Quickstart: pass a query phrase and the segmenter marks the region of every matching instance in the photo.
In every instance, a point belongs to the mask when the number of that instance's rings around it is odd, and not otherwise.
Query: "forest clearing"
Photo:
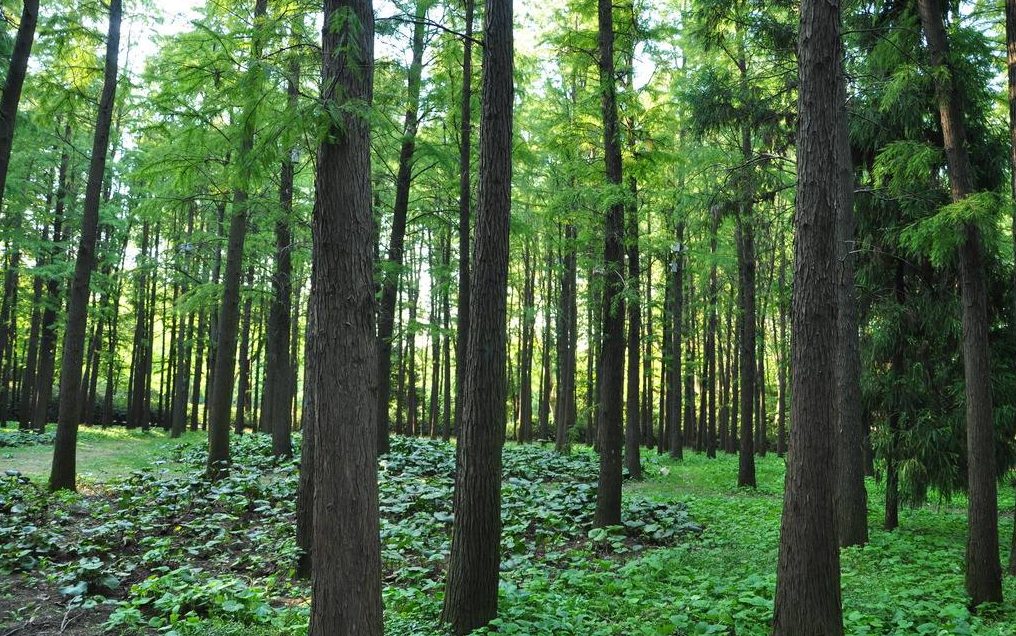
[[[0,0],[0,636],[54,635],[593,636],[1016,636],[1016,0],[193,0]]]

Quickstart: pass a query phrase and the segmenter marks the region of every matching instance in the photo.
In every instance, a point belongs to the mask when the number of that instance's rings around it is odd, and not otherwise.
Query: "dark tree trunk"
[[[297,578],[310,580],[312,573],[312,550],[314,531],[314,489],[315,485],[314,470],[315,439],[314,390],[312,359],[316,330],[314,298],[312,292],[309,298],[305,339],[303,403],[301,417],[301,449],[299,477],[296,505],[296,540],[301,552],[298,558],[296,572]]]
[[[290,352],[290,332],[292,317],[292,242],[291,218],[293,205],[294,163],[293,151],[283,160],[280,172],[280,196],[281,212],[275,224],[275,269],[272,279],[273,294],[269,311],[267,333],[266,372],[262,410],[267,428],[272,432],[273,452],[277,457],[288,457],[292,455],[291,431],[292,427],[292,380],[293,370]],[[287,92],[289,109],[295,112],[298,106],[300,65],[295,58],[290,62]]]
[[[642,480],[642,475],[640,456],[642,420],[640,410],[640,390],[641,374],[640,363],[642,322],[639,289],[640,289],[639,236],[638,217],[636,213],[636,206],[633,201],[629,206],[627,223],[628,283],[629,292],[635,291],[634,297],[629,296],[627,304],[628,320],[627,349],[627,377],[625,427],[625,463],[631,479]],[[636,196],[636,180],[630,176],[629,181],[632,198]]]
[[[445,235],[443,258],[445,283],[442,292],[443,328],[443,382],[444,386],[442,434],[442,439],[446,442],[450,440],[452,423],[453,387],[451,377],[451,304],[450,300],[451,288],[451,232]]]
[[[567,222],[564,228],[564,242],[560,286],[560,295],[557,321],[558,391],[555,415],[555,447],[557,452],[566,453],[570,451],[570,432],[577,424],[576,386],[577,372],[576,364],[577,332],[577,265],[576,250],[577,230],[573,224]]]
[[[854,237],[856,229],[856,219],[853,206],[854,180],[846,110],[839,117],[840,188],[841,196],[837,210],[836,229],[838,274],[836,294],[837,314],[836,385],[836,455],[837,476],[834,494],[836,506],[839,543],[842,547],[866,544],[868,538],[867,525],[867,496],[864,479],[864,440],[862,416],[863,405],[860,382],[861,372],[857,300],[855,286],[855,256]],[[779,430],[781,438],[783,434],[783,391],[780,395]],[[845,79],[841,72],[839,82],[843,96],[840,101],[845,110]],[[781,266],[780,283],[782,289],[783,270]],[[782,369],[779,370],[782,385]]]
[[[839,4],[818,0],[804,0],[800,16],[797,153],[796,241],[792,308],[791,427],[773,619],[773,636],[843,636],[843,624],[834,494],[836,479],[831,467],[835,459],[836,401],[837,392],[834,349],[828,345],[837,341],[836,298],[837,247],[836,230],[838,207],[843,205],[841,135],[847,130],[840,120],[845,116]]]
[[[456,339],[456,379],[455,424],[456,431],[461,426],[461,418],[462,387],[464,383],[465,358],[469,327],[470,283],[470,268],[469,261],[471,190],[470,167],[471,157],[472,42],[474,15],[474,0],[464,0],[465,16],[465,36],[463,40],[463,57],[462,88],[460,105],[459,174],[459,206],[458,243],[459,271]]]
[[[511,197],[513,101],[513,0],[486,0],[485,9],[478,204],[472,278],[477,283],[470,296],[470,325],[466,355],[458,361],[466,367],[461,391],[462,417],[458,445],[452,545],[442,619],[459,636],[487,624],[497,613],[501,523],[500,512],[501,452],[505,435],[506,361],[506,313]]]
[[[752,206],[749,199],[743,206],[739,220],[738,235],[739,298],[740,306],[739,362],[740,432],[738,486],[756,488],[753,429],[755,398],[756,348],[755,257]],[[745,157],[750,157],[750,132],[746,129],[743,134]],[[747,193],[748,198],[754,194]]]
[[[239,373],[236,397],[236,412],[233,426],[235,434],[242,435],[247,424],[247,415],[250,410],[251,341],[252,297],[248,294],[244,300],[243,305],[240,333]],[[252,286],[254,273],[253,266],[249,266],[246,278],[248,286]],[[258,430],[257,421],[251,420],[250,425],[253,432]]]
[[[322,101],[342,119],[332,124],[318,150],[314,236],[312,319],[315,325],[307,379],[313,383],[313,481],[313,567],[310,636],[354,635],[379,636],[383,633],[380,540],[377,475],[377,445],[375,303],[370,135],[369,121],[360,109],[340,109],[344,99],[369,105],[372,101],[374,20],[371,0],[325,0],[322,57]]]
[[[533,435],[532,379],[533,356],[535,333],[535,266],[528,241],[524,247],[524,254],[525,276],[522,303],[522,323],[520,357],[519,388],[519,421],[518,442],[531,442]]]
[[[779,324],[778,332],[779,336],[778,350],[780,354],[778,358],[778,386],[777,427],[777,453],[779,457],[784,457],[787,451],[786,409],[787,395],[787,372],[788,366],[786,329],[787,319],[786,304],[784,300],[786,285],[785,273],[786,269],[786,259],[783,244],[781,240],[779,275],[779,296],[777,313]]]
[[[191,390],[191,409],[189,421],[189,427],[191,431],[197,431],[201,398],[201,386],[203,363],[203,356],[205,349],[205,340],[206,318],[204,310],[199,313],[197,329],[197,335],[193,382]]]
[[[622,447],[623,443],[623,371],[625,352],[623,282],[624,256],[624,203],[616,200],[607,212],[604,229],[605,236],[602,309],[602,341],[600,357],[598,439],[600,461],[594,526],[599,527],[621,524]],[[612,187],[620,189],[622,182],[622,167],[616,97],[616,82],[614,66],[614,37],[613,8],[611,0],[598,0],[599,87],[601,98],[606,181]]]
[[[542,441],[550,439],[550,423],[551,397],[553,381],[552,364],[552,352],[555,348],[553,337],[551,309],[553,301],[553,251],[548,245],[545,274],[543,278],[542,303],[544,308],[543,317],[543,330],[541,338],[542,351],[541,356],[541,374],[538,417],[538,438]]]
[[[710,252],[712,261],[708,285],[709,303],[704,356],[706,369],[704,390],[707,394],[707,415],[708,419],[706,445],[707,456],[715,459],[717,446],[716,375],[716,365],[717,303],[718,287],[716,253],[717,247],[717,236],[720,219],[720,211],[718,205],[713,211],[712,225],[710,235]]]
[[[216,482],[228,469],[230,459],[229,440],[231,404],[236,368],[236,353],[240,316],[243,256],[250,212],[248,202],[248,177],[241,177],[240,182],[233,190],[233,203],[229,225],[222,295],[218,313],[214,369],[209,402],[207,475]],[[237,162],[239,166],[247,166],[253,149],[256,127],[256,103],[260,97],[258,90],[262,52],[262,25],[267,9],[267,0],[255,0],[253,16],[254,30],[246,72],[248,85],[244,109]]]
[[[429,3],[422,0],[417,0],[412,45],[412,56],[407,84],[408,95],[395,189],[391,235],[387,260],[386,273],[383,278],[380,309],[378,317],[377,423],[378,450],[381,455],[389,451],[389,411],[391,391],[391,362],[394,322],[400,275],[403,264],[404,243],[410,192],[412,181],[416,136],[419,123],[419,104],[423,63],[426,11]],[[415,393],[415,384],[411,387]]]
[[[31,426],[31,415],[35,393],[35,383],[42,315],[41,301],[42,303],[43,280],[41,276],[37,275],[33,279],[32,313],[29,337],[26,349],[25,364],[22,377],[21,393],[19,405],[19,430],[29,430]],[[47,234],[44,230],[43,242],[47,241]]]
[[[38,15],[39,0],[24,0],[18,29],[10,55],[8,69],[0,102],[0,208],[2,204],[7,177],[19,103],[35,33]],[[0,339],[0,350],[6,350],[7,339]]]
[[[886,472],[884,529],[890,531],[895,530],[899,524],[898,509],[899,505],[898,448],[902,402],[899,391],[895,390],[888,419],[888,444],[885,452]],[[905,372],[904,363],[904,353],[905,337],[903,329],[899,329],[890,364],[890,370],[894,385],[901,386]],[[902,312],[906,297],[905,277],[906,269],[906,261],[897,257],[894,281],[894,291],[896,303]]]
[[[110,0],[109,26],[104,67],[104,82],[100,98],[83,208],[81,231],[73,277],[68,296],[66,327],[64,335],[61,368],[59,414],[49,486],[50,490],[75,489],[76,467],[76,443],[78,423],[78,409],[90,282],[94,267],[100,203],[118,75],[117,71],[122,9],[122,0]]]
[[[986,280],[983,242],[976,224],[968,223],[964,229],[964,238],[958,249],[958,264],[962,304],[963,355],[964,363],[968,467],[968,532],[966,556],[966,589],[974,605],[990,602],[1002,602],[1001,569],[999,551],[993,408],[992,402]],[[948,37],[944,28],[942,4],[936,0],[918,0],[931,66],[937,71],[935,85],[953,203],[961,201],[974,192],[974,180],[967,145],[962,98],[954,85],[948,59]]]

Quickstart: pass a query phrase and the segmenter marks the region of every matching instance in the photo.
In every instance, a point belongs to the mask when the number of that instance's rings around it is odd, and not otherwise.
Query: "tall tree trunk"
[[[386,271],[382,283],[381,303],[378,318],[378,376],[377,399],[378,449],[381,455],[389,451],[389,410],[391,390],[391,362],[393,331],[399,279],[403,265],[404,243],[410,192],[412,181],[416,136],[419,123],[419,106],[423,61],[426,13],[430,3],[426,0],[417,0],[412,43],[412,59],[410,64],[407,89],[408,95],[395,189],[392,224]]]
[[[712,259],[708,284],[709,304],[704,355],[706,364],[705,383],[704,389],[707,393],[708,404],[707,409],[708,418],[706,448],[707,457],[716,458],[717,437],[716,386],[717,386],[716,369],[717,300],[718,292],[717,265],[716,257],[717,243],[717,236],[720,219],[720,209],[717,205],[713,211],[712,225],[710,235],[710,252]]]
[[[452,544],[442,618],[458,636],[489,623],[497,614],[501,524],[501,452],[505,435],[506,361],[506,318],[512,164],[513,84],[513,0],[485,0],[483,68],[477,218],[471,277],[477,283],[470,296],[470,323],[466,355],[458,361],[466,366],[461,394],[462,418],[458,445]]]
[[[249,176],[244,173],[254,146],[256,126],[256,114],[262,75],[261,62],[263,42],[263,23],[267,10],[267,0],[255,0],[253,16],[253,32],[246,76],[245,104],[243,110],[237,165],[241,167],[233,192],[233,200],[228,233],[222,296],[219,305],[214,368],[209,405],[207,474],[215,482],[226,473],[230,459],[229,439],[231,404],[236,368],[236,353],[240,314],[243,256],[250,211],[248,201]]]
[[[314,221],[314,258],[312,306],[314,329],[308,380],[313,383],[313,554],[312,599],[309,636],[355,635],[381,636],[383,632],[380,539],[377,475],[377,445],[375,301],[370,135],[369,121],[362,109],[343,108],[345,102],[371,104],[374,62],[374,20],[371,0],[324,0],[322,59],[322,100],[341,121],[332,123],[319,148]]]
[[[756,488],[753,429],[755,398],[756,349],[755,256],[751,198],[743,204],[738,230],[739,300],[740,304],[739,363],[740,432],[738,486]],[[750,157],[750,131],[746,129],[743,133],[745,157]],[[748,192],[744,196],[751,197],[754,193]]]
[[[959,276],[962,301],[962,321],[967,431],[968,479],[968,531],[966,557],[966,589],[974,605],[1002,601],[1001,568],[999,557],[998,523],[993,410],[991,386],[989,328],[984,249],[979,229],[972,222],[964,226],[964,238],[958,249]],[[944,28],[942,4],[936,0],[919,0],[918,4],[931,65],[935,70],[935,86],[953,203],[958,203],[973,194],[975,186],[967,145],[962,98],[956,90],[948,59],[948,37]]]
[[[843,636],[843,624],[834,494],[836,479],[830,468],[835,460],[836,400],[837,391],[834,350],[828,344],[836,342],[836,228],[838,207],[843,205],[843,156],[840,137],[847,130],[840,120],[845,116],[839,4],[820,0],[804,0],[800,20],[798,91],[796,234],[792,323],[792,377],[790,451],[788,458],[773,620],[773,636]]]
[[[890,369],[894,387],[893,393],[894,397],[888,419],[888,444],[885,452],[886,472],[884,529],[890,531],[895,530],[899,524],[898,516],[899,500],[898,449],[902,403],[900,390],[905,372],[904,359],[905,334],[903,329],[897,329],[897,338],[891,358]],[[906,268],[906,260],[897,257],[894,280],[894,294],[899,310],[903,312],[906,296],[905,278]]]
[[[459,200],[458,247],[459,267],[456,337],[456,375],[455,430],[461,426],[462,389],[464,384],[465,358],[469,327],[470,285],[470,269],[469,258],[471,203],[471,145],[472,55],[474,10],[474,0],[463,0],[465,13],[465,32],[463,41],[462,88],[460,99],[459,179]]]
[[[519,442],[531,442],[533,434],[532,381],[532,374],[535,331],[535,273],[536,269],[528,240],[524,247],[524,259],[525,271],[522,304],[522,320],[519,383],[519,419],[520,425],[518,437]]]
[[[35,33],[38,18],[39,0],[24,0],[18,29],[10,55],[8,69],[0,102],[0,208],[2,208],[3,197],[6,183],[19,103]],[[6,349],[7,340],[3,337],[0,341],[0,350]]]
[[[550,436],[549,428],[550,424],[551,398],[553,381],[552,364],[552,352],[555,348],[553,337],[551,309],[553,301],[553,250],[548,244],[546,258],[546,267],[542,282],[543,288],[541,292],[543,308],[543,328],[541,338],[541,373],[538,418],[538,438],[542,441],[548,440]]]
[[[301,418],[301,449],[299,477],[296,506],[296,540],[301,552],[298,558],[296,572],[297,578],[309,580],[312,575],[312,549],[314,534],[314,491],[315,483],[314,470],[316,417],[314,413],[314,369],[313,364],[314,341],[317,332],[314,295],[311,293],[308,303],[304,356],[304,375],[303,400]],[[367,434],[374,433],[368,430]]]
[[[606,216],[604,228],[605,235],[602,310],[602,346],[600,358],[598,437],[600,460],[594,526],[599,527],[621,524],[621,495],[623,428],[623,369],[625,353],[623,285],[624,247],[624,203],[618,200],[611,204]],[[606,182],[619,191],[622,183],[622,166],[616,96],[613,8],[611,0],[598,0],[599,87],[601,99]]]
[[[235,400],[236,412],[233,426],[235,434],[242,435],[247,424],[247,415],[250,410],[251,342],[251,329],[253,301],[249,293],[243,302],[240,332],[239,373],[237,389]],[[247,285],[251,286],[253,282],[254,270],[253,266],[249,266],[246,276]],[[250,424],[252,431],[256,432],[258,429],[256,421],[252,420]]]
[[[577,378],[576,358],[577,340],[577,265],[576,250],[577,230],[573,224],[567,221],[564,228],[563,265],[561,271],[559,306],[557,320],[558,369],[559,375],[557,401],[555,415],[555,447],[558,453],[567,453],[570,449],[570,432],[577,426],[576,382]]]
[[[108,149],[112,115],[118,76],[118,58],[122,9],[122,0],[110,0],[109,23],[104,69],[104,81],[99,103],[81,222],[81,232],[72,282],[69,290],[61,366],[60,393],[58,424],[49,486],[50,490],[75,489],[76,465],[76,443],[78,423],[78,407],[90,280],[95,264],[95,252],[98,229],[100,198]]]
[[[868,538],[867,525],[867,496],[864,479],[864,446],[858,316],[855,277],[854,237],[856,230],[856,219],[854,211],[854,178],[847,120],[845,78],[841,72],[839,82],[843,96],[840,101],[844,111],[839,118],[839,141],[840,199],[837,211],[836,228],[838,274],[836,294],[837,317],[836,382],[836,456],[837,477],[834,492],[839,542],[842,547],[866,544]],[[780,436],[783,432],[782,411],[783,396],[781,388],[779,422]],[[783,271],[781,265],[780,276],[781,292],[783,283]],[[782,386],[782,369],[779,370]]]
[[[684,377],[682,361],[683,351],[683,317],[685,312],[684,301],[684,234],[685,224],[682,220],[677,222],[675,233],[675,249],[672,255],[672,290],[670,310],[670,339],[669,343],[670,363],[668,374],[667,394],[669,401],[668,427],[670,431],[669,447],[671,458],[683,459],[683,450],[687,440],[682,428],[682,381]]]
[[[19,430],[29,430],[31,426],[31,415],[35,390],[35,382],[42,315],[41,301],[42,303],[43,279],[37,273],[33,280],[32,313],[29,337],[26,348],[25,364],[22,377],[21,393],[18,412],[19,422]],[[43,242],[47,241],[47,233],[44,229]]]
[[[290,332],[293,310],[292,257],[293,243],[291,225],[295,166],[293,149],[283,160],[280,171],[280,195],[281,213],[275,223],[275,269],[272,279],[273,294],[269,311],[267,333],[266,372],[262,410],[266,425],[272,433],[273,453],[278,457],[288,457],[292,455],[292,443],[291,439],[293,386],[292,376],[294,372],[290,352]],[[298,107],[300,66],[295,57],[290,61],[287,90],[289,110],[295,112]]]
[[[642,325],[641,321],[639,248],[638,243],[639,233],[637,207],[634,201],[629,206],[627,223],[628,283],[629,293],[634,290],[635,296],[628,298],[627,373],[625,428],[625,464],[632,479],[641,480],[642,474],[640,456],[642,420],[640,410],[640,387],[641,375],[640,362]],[[637,196],[637,185],[634,177],[629,177],[630,194],[633,198]]]

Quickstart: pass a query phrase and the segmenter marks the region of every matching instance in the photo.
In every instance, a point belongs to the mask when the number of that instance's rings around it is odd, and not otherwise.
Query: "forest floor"
[[[306,629],[308,588],[290,577],[296,554],[293,525],[296,466],[272,459],[263,436],[234,437],[234,469],[228,479],[212,487],[201,478],[204,452],[199,433],[172,441],[159,430],[148,433],[83,430],[78,469],[89,474],[80,495],[47,496],[40,488],[48,471],[49,445],[0,449],[0,472],[16,468],[31,479],[0,479],[0,635],[131,633],[222,636],[303,634]],[[690,452],[682,462],[644,453],[646,481],[625,483],[625,527],[609,531],[590,530],[596,462],[589,450],[579,450],[565,460],[546,448],[508,445],[505,452],[503,568],[500,616],[494,627],[497,633],[565,636],[735,634],[739,636],[767,634],[771,616],[782,501],[783,461],[772,454],[758,460],[758,490],[735,489],[737,458],[724,455],[712,460]],[[869,479],[871,542],[842,552],[844,617],[847,635],[1016,636],[1016,579],[1006,579],[1006,604],[971,614],[964,605],[963,578],[965,503],[962,497],[901,510],[898,531],[881,531],[882,486]],[[437,626],[451,517],[453,447],[425,440],[396,440],[380,471],[387,634],[400,636],[441,634]],[[1001,492],[1001,540],[1007,552],[1013,526],[1013,493],[1008,487]]]

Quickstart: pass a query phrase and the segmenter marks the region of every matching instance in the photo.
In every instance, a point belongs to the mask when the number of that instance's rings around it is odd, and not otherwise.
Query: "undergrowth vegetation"
[[[97,614],[96,626],[114,634],[165,633],[174,636],[277,636],[307,632],[309,586],[292,578],[298,552],[293,529],[299,460],[275,461],[266,436],[234,437],[234,464],[229,477],[212,486],[203,477],[205,449],[192,441],[161,449],[145,468],[118,482],[94,486],[83,494],[47,494],[36,481],[8,475],[0,486],[0,633],[25,625],[41,603],[58,604],[58,615]],[[759,489],[735,490],[736,457],[722,456],[714,460],[691,454],[681,463],[649,453],[643,459],[647,480],[626,487],[624,526],[592,531],[597,456],[585,448],[563,457],[546,447],[509,445],[504,450],[502,593],[500,616],[488,629],[491,633],[560,636],[681,636],[703,634],[764,636],[770,629],[782,495],[783,461],[773,456],[758,459]],[[965,519],[962,497],[902,511],[900,530],[891,533],[880,530],[882,485],[869,480],[871,542],[842,552],[845,633],[855,636],[1012,636],[1016,617],[1013,605],[987,607],[974,616],[965,605],[962,562]],[[379,464],[387,633],[402,636],[437,636],[450,531],[455,447],[436,441],[400,437]],[[1002,493],[1004,539],[1011,527],[1012,492]],[[25,600],[31,590],[49,594],[49,600]],[[1014,579],[1007,579],[1006,598],[1016,598]]]

